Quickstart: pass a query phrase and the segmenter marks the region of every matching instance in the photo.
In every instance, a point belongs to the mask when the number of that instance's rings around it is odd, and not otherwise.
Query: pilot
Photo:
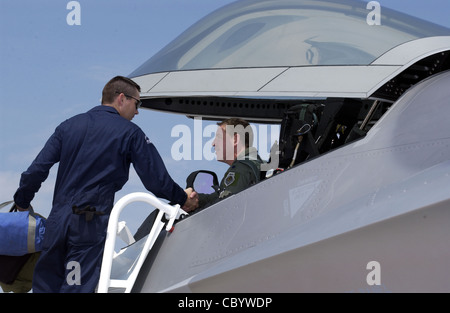
[[[235,194],[260,181],[261,169],[262,161],[257,152],[256,148],[252,146],[253,142],[253,132],[251,126],[247,121],[236,118],[231,118],[218,123],[218,127],[215,138],[212,144],[215,149],[216,156],[218,161],[226,163],[230,166],[221,181],[218,191],[211,194],[198,194],[199,202],[199,208],[203,208],[229,196]]]
[[[115,193],[122,188],[128,179],[130,163],[133,163],[135,169],[145,187],[157,196],[179,204],[188,211],[197,206],[197,198],[191,189],[184,190],[170,177],[156,148],[140,128],[131,121],[138,112],[141,102],[139,98],[140,86],[126,77],[116,76],[105,85],[102,95],[102,105],[93,108],[88,112],[73,117],[60,124],[30,166],[21,176],[20,185],[14,196],[15,203],[22,211],[29,207],[31,202],[42,183],[47,177],[50,169],[55,163],[59,162],[52,209],[46,222],[46,229],[41,256],[36,266],[33,281],[33,292],[93,292],[98,283],[109,215],[113,207]]]

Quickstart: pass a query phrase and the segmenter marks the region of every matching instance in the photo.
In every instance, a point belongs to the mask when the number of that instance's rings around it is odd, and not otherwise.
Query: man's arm
[[[43,148],[27,170],[22,173],[19,187],[14,195],[14,201],[19,210],[28,210],[30,204],[36,193],[40,189],[41,185],[47,178],[51,167],[60,160],[61,139],[60,136],[60,127],[58,127],[53,135],[48,140]]]
[[[131,161],[137,173],[146,189],[153,193],[157,197],[163,198],[183,206],[186,204],[191,207],[191,200],[188,199],[188,194],[171,178],[159,153],[154,145],[148,139],[143,132],[140,130],[135,133],[131,143]]]

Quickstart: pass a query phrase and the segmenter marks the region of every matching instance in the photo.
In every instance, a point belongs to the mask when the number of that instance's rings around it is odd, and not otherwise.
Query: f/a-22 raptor
[[[150,235],[117,253],[107,244],[98,291],[167,292],[345,292],[350,291],[449,292],[450,234],[450,30],[386,8],[381,9],[378,26],[370,23],[367,5],[362,1],[307,0],[243,0],[228,5],[203,18],[133,72],[130,77],[142,86],[143,108],[217,120],[228,117],[241,117],[252,122],[281,124],[278,159],[275,174],[241,192],[177,222],[174,232],[163,230],[165,214],[170,227],[179,212],[163,207]],[[310,126],[307,134],[300,134],[295,127],[306,123]],[[300,146],[306,153],[293,153],[300,135],[303,141]],[[310,120],[302,120],[299,113],[306,108]],[[136,262],[126,258],[135,252],[140,256]],[[117,219],[112,219],[110,233],[115,233]],[[152,202],[139,193],[134,200]],[[127,198],[116,205],[123,206],[134,199]]]

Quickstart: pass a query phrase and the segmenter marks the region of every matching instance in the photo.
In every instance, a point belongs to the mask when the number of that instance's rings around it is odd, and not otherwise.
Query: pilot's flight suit
[[[211,194],[199,194],[199,207],[200,209],[210,205],[226,197],[239,192],[260,181],[260,172],[262,161],[254,147],[251,147],[246,149],[239,155],[229,168],[221,181],[218,191]]]
[[[98,282],[109,214],[113,206],[115,192],[121,189],[128,179],[130,162],[132,163],[144,186],[156,196],[183,205],[188,197],[183,189],[175,183],[169,175],[159,154],[154,146],[139,127],[121,116],[112,106],[98,106],[85,113],[75,116],[60,124],[31,165],[22,175],[19,187],[14,196],[15,203],[23,208],[27,208],[41,184],[46,179],[53,164],[60,162],[54,191],[53,206],[46,223],[46,229],[42,254],[36,266],[33,282],[33,292],[93,292]]]

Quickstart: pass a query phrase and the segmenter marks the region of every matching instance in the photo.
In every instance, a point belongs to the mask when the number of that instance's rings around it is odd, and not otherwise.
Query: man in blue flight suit
[[[53,199],[53,206],[46,222],[46,231],[41,256],[36,266],[33,281],[33,292],[93,292],[98,283],[108,220],[113,205],[115,193],[122,188],[128,179],[130,163],[132,163],[144,186],[156,196],[181,205],[187,212],[198,206],[198,201],[191,189],[184,190],[172,180],[167,171],[158,151],[141,129],[130,120],[137,114],[141,102],[139,98],[140,86],[126,77],[116,76],[105,85],[102,95],[102,104],[85,113],[73,117],[60,124],[31,165],[21,176],[20,185],[14,196],[15,203],[22,210],[29,208],[31,202],[42,183],[47,177],[50,169],[55,163],[59,164]]]

